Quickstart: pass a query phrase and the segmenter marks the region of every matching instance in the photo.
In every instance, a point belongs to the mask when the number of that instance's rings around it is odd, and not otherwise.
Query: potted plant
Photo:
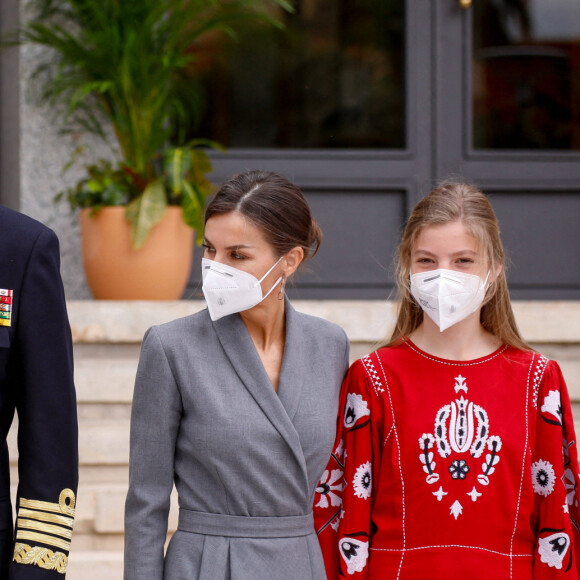
[[[191,72],[203,54],[204,38],[221,33],[233,36],[238,25],[248,20],[259,20],[279,24],[272,11],[274,5],[290,11],[292,6],[285,0],[33,0],[31,16],[18,32],[12,43],[37,45],[46,49],[46,58],[34,71],[41,84],[41,101],[52,105],[60,114],[64,131],[97,135],[111,143],[115,162],[100,161],[88,167],[86,177],[57,197],[67,199],[73,209],[80,209],[85,263],[89,284],[97,298],[131,298],[120,287],[132,269],[142,270],[141,258],[148,248],[157,249],[151,282],[138,282],[137,298],[179,298],[190,271],[194,227],[201,237],[204,206],[212,187],[206,176],[212,168],[204,148],[220,146],[203,138],[186,142],[180,127],[189,126],[201,116],[202,91]],[[158,282],[167,277],[167,265],[180,252],[175,249],[159,250],[161,222],[168,219],[170,236],[176,239],[178,231],[185,232],[176,245],[187,250],[181,259],[185,268],[178,289],[161,296]],[[104,295],[88,271],[88,262],[104,258],[105,277],[113,281],[113,294]],[[87,231],[104,229],[105,241],[86,241]],[[126,253],[130,263],[110,269],[109,265],[113,258]],[[107,213],[114,214],[115,226],[100,227]],[[113,234],[126,223],[127,232],[118,239]]]

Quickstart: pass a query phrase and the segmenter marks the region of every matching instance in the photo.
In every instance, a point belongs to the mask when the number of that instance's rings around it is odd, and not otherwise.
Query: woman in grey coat
[[[247,172],[224,183],[206,210],[203,290],[209,308],[200,313],[149,329],[144,339],[136,381],[131,422],[130,482],[125,515],[125,580],[325,580],[324,567],[312,520],[313,493],[327,462],[334,439],[340,384],[348,364],[348,341],[342,328],[328,322],[296,312],[284,296],[285,281],[319,248],[321,233],[300,190],[280,175],[263,172]],[[179,525],[164,556],[170,493],[175,482],[179,499]]]

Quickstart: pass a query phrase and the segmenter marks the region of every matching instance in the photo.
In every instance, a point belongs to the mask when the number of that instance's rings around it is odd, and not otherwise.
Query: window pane
[[[476,148],[517,149],[580,150],[580,2],[575,0],[478,0],[473,3],[474,14],[473,23],[474,50],[473,55],[473,76],[474,144]]]
[[[195,132],[213,138],[230,147],[285,148],[403,148],[405,144],[404,111],[404,1],[397,0],[298,0],[295,14],[279,14],[286,26],[283,30],[263,26],[242,32],[237,41],[219,45],[204,80],[207,96],[206,111],[202,124]]]

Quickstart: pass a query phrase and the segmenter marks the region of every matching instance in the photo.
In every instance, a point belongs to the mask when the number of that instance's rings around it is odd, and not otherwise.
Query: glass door
[[[527,298],[580,299],[580,240],[577,227],[580,206],[580,4],[575,0],[519,0],[473,0],[469,2],[443,0],[436,3],[435,84],[435,171],[438,176],[460,174],[472,180],[490,194],[502,227],[502,233],[513,265],[509,274],[514,298]]]
[[[472,45],[472,144],[475,149],[574,151],[580,151],[580,3],[576,0],[530,0],[526,2],[494,2],[487,0],[473,2],[472,27],[473,34]]]
[[[214,183],[246,169],[263,169],[281,172],[302,187],[324,232],[324,242],[315,260],[297,279],[290,293],[299,298],[387,298],[394,284],[390,264],[407,211],[431,186],[431,3],[423,0],[297,0],[295,15],[279,14],[286,26],[281,30],[261,27],[243,32],[238,43],[228,43],[226,53],[207,68],[211,73],[200,79],[206,88],[207,116],[199,132],[223,142],[228,148],[227,155],[213,154],[215,172]],[[199,266],[196,259],[188,295],[199,295]]]

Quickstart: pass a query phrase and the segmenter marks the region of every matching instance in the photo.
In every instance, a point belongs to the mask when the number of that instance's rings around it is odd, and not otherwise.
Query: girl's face
[[[441,269],[453,270],[478,275],[482,278],[486,278],[486,268],[478,249],[477,240],[469,233],[461,222],[457,221],[439,225],[433,225],[422,228],[414,243],[411,253],[411,274],[419,273],[432,270]]]

